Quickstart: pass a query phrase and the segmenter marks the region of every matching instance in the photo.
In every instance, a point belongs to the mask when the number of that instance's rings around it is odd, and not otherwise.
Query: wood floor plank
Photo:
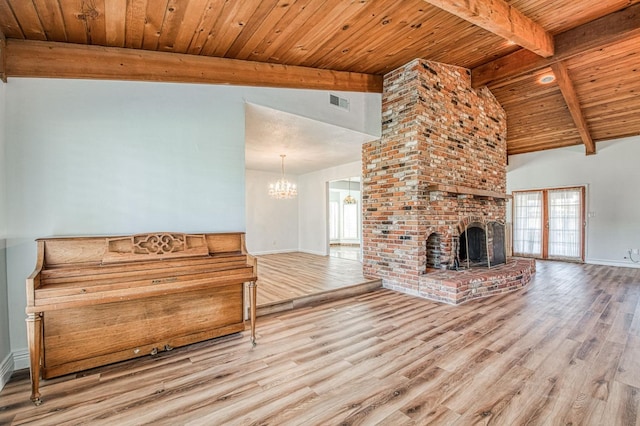
[[[606,402],[599,421],[602,425],[638,425],[640,422],[640,389],[615,381],[612,385],[610,398]]]
[[[477,399],[467,406],[465,410],[461,413],[459,424],[500,424],[509,425],[516,424],[513,412],[508,409],[513,406],[517,406],[524,386],[533,373],[532,371],[517,365],[510,369],[498,380],[489,386],[482,389],[482,397]]]
[[[256,256],[258,260],[258,289],[257,305],[259,306],[329,290],[371,281],[363,276],[362,265],[360,261],[329,256],[322,256],[300,252],[291,252]]]
[[[37,425],[66,424],[117,425],[159,424],[302,425],[364,424],[399,425],[540,424],[607,425],[640,425],[640,269],[553,262],[538,262],[536,275],[527,289],[454,307],[382,289],[368,293],[258,318],[258,345],[252,348],[246,332],[184,347],[153,357],[144,357],[42,382],[43,405],[36,407],[29,400],[30,389],[28,371],[17,371],[0,394],[0,425]],[[315,265],[311,274],[321,274],[322,266]]]
[[[598,321],[591,331],[589,338],[584,341],[580,347],[575,358],[585,361],[589,361],[596,357],[605,344],[608,344],[606,340],[612,325]]]
[[[618,373],[616,376],[616,380],[622,383],[638,388],[640,388],[640,337],[633,335],[629,335],[625,348],[619,362]]]
[[[564,403],[564,409],[565,413],[562,415],[556,414],[554,418],[561,419],[562,424],[569,425],[594,424],[597,417],[601,417],[601,413],[597,410],[601,409],[601,405],[602,401],[593,399],[581,391],[573,401],[567,401],[563,399]]]
[[[490,352],[493,358],[481,368],[479,368],[472,372],[468,371],[461,379],[464,383],[462,386],[445,396],[441,403],[453,411],[460,413],[464,413],[467,408],[478,400],[477,389],[488,389],[495,383],[513,369],[522,369],[514,359],[508,357],[494,352]]]
[[[598,356],[591,365],[591,369],[588,373],[585,384],[582,390],[586,395],[592,398],[604,401],[608,400],[618,368],[620,358],[624,350],[624,345],[613,343],[603,345],[603,347]]]

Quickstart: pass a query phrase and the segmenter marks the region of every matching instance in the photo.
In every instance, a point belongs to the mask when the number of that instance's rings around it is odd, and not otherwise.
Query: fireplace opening
[[[485,230],[479,226],[470,226],[460,235],[459,240],[460,244],[459,249],[459,260],[462,265],[479,266],[488,266],[487,251],[487,238]]]
[[[484,225],[480,223],[472,223],[466,226],[466,230],[462,231],[458,238],[457,258],[454,260],[453,269],[477,267],[490,267],[506,263],[505,226],[502,222],[489,222]]]
[[[426,267],[427,271],[437,269],[441,269],[442,265],[441,261],[442,249],[441,237],[440,234],[434,232],[427,238],[426,247]]]

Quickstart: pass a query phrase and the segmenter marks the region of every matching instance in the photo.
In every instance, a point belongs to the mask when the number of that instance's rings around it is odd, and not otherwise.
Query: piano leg
[[[256,323],[256,314],[257,292],[257,282],[252,280],[249,284],[250,309],[250,313],[251,335],[251,342],[254,347],[256,346],[256,337],[255,333]]]
[[[42,347],[42,313],[30,313],[26,319],[27,325],[28,342],[30,359],[30,372],[32,392],[31,397],[32,402],[37,406],[42,403],[40,396],[39,387]]]

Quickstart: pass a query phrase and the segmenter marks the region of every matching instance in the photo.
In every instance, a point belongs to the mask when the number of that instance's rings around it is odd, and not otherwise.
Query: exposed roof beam
[[[293,66],[191,55],[119,48],[48,42],[9,39],[7,43],[6,56],[6,75],[10,77],[87,78],[118,80],[176,82],[313,89],[368,92],[382,93],[382,76]]]
[[[424,0],[429,3],[461,18],[488,31],[513,42],[543,57],[551,57],[554,53],[554,45],[553,36],[542,27],[503,0]]]
[[[579,54],[636,36],[640,34],[640,2],[625,9],[608,15],[555,36],[555,55],[549,58],[542,58],[526,50],[520,50],[476,68],[472,69],[472,84],[475,88],[485,85],[494,84],[514,78],[531,74],[554,63],[568,59]]]
[[[583,115],[579,100],[576,93],[575,89],[566,67],[561,61],[550,65],[556,77],[556,80],[567,105],[570,113],[576,126],[582,140],[585,146],[586,155],[596,154],[596,146],[590,134],[589,128]]]

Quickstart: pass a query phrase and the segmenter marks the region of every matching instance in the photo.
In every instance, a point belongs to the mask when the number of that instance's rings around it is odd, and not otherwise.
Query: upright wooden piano
[[[124,236],[56,238],[37,239],[37,266],[27,281],[27,323],[32,389],[31,399],[38,406],[41,402],[39,388],[40,377],[46,379],[181,346],[245,330],[248,303],[252,342],[255,346],[257,262],[246,252],[244,233],[186,234],[165,232]]]

